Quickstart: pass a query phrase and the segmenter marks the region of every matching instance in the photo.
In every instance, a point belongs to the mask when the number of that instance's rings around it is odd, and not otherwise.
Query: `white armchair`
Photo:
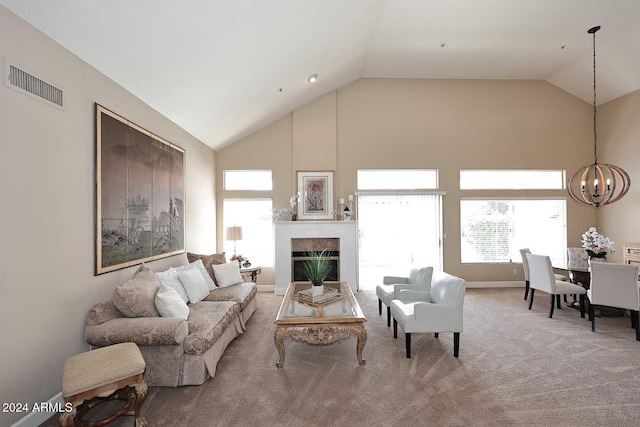
[[[530,288],[530,278],[528,261],[526,255],[531,253],[530,248],[524,248],[519,250],[522,258],[523,270],[525,281],[525,291],[524,300],[527,300]],[[559,274],[554,274],[556,280],[564,281],[568,280],[566,276]]]
[[[590,301],[589,314],[592,326],[592,331],[595,332],[595,320],[594,305],[602,305],[612,307],[627,309],[631,311],[632,325],[636,331],[636,340],[640,341],[640,334],[639,313],[640,309],[638,281],[638,266],[623,264],[596,262],[591,264],[591,281],[590,288],[587,292],[587,296]]]
[[[379,314],[382,315],[382,303],[387,307],[387,326],[391,327],[391,321],[390,304],[392,300],[398,298],[398,292],[403,289],[429,292],[431,286],[433,271],[433,267],[420,267],[411,269],[408,277],[387,276],[383,277],[383,284],[376,287],[376,293],[378,300]]]
[[[533,303],[535,290],[537,289],[550,294],[551,300],[549,318],[552,318],[555,304],[560,308],[560,295],[574,294],[579,295],[580,303],[581,317],[585,318],[584,307],[586,290],[581,286],[568,282],[556,280],[553,271],[549,256],[526,254],[529,266],[530,284],[531,289],[530,293],[529,310],[531,310]]]
[[[460,334],[463,329],[463,306],[466,287],[466,282],[461,278],[442,272],[436,272],[434,276],[430,292],[410,290],[400,290],[398,299],[391,300],[391,312],[393,319],[394,338],[397,338],[397,331],[398,323],[405,332],[406,350],[406,357],[411,358],[411,333],[434,333],[437,339],[440,332],[452,332],[454,336],[454,357],[458,357],[459,351]]]

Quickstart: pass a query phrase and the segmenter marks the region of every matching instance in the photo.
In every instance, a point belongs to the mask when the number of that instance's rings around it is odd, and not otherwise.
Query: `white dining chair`
[[[549,293],[551,297],[551,302],[549,314],[549,318],[552,318],[556,303],[560,308],[560,295],[574,294],[579,295],[581,316],[583,319],[585,316],[584,307],[586,290],[581,286],[569,282],[556,280],[553,271],[551,262],[549,256],[530,254],[526,254],[529,266],[530,282],[530,292],[529,311],[532,307],[536,288],[541,291]]]
[[[590,302],[589,312],[592,328],[592,332],[595,332],[595,317],[594,306],[597,305],[627,309],[631,311],[632,326],[635,328],[636,336],[636,340],[640,342],[640,326],[639,322],[640,302],[640,293],[638,285],[638,266],[626,264],[595,262],[590,265],[591,273],[591,280],[590,289],[586,292]]]
[[[525,289],[524,300],[527,300],[530,288],[529,267],[528,262],[526,254],[531,253],[530,248],[524,248],[519,250],[522,258],[523,270],[525,281]],[[554,273],[555,279],[558,280],[565,281],[567,280],[567,276],[559,274]]]

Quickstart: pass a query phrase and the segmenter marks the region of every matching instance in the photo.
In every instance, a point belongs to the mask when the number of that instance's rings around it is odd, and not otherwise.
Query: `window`
[[[273,265],[273,247],[274,247],[271,215],[272,199],[223,199],[223,236],[224,242],[223,247],[228,260],[233,256],[235,243],[237,253],[243,255],[249,259],[253,266],[259,266],[264,267]],[[232,241],[226,241],[226,233],[227,227],[238,226],[242,227],[242,240]]]
[[[272,190],[272,170],[224,170],[224,190],[243,190],[266,191]]]
[[[477,189],[565,189],[565,172],[561,170],[460,170],[460,189],[466,190]]]
[[[377,170],[372,169],[368,170],[357,170],[357,190],[401,190],[434,189],[438,189],[438,171],[426,169],[395,169]]]
[[[529,247],[532,252],[547,255],[553,260],[564,260],[566,251],[566,199],[462,199],[460,207],[461,237],[461,263],[495,263],[515,261],[520,262],[519,249]]]

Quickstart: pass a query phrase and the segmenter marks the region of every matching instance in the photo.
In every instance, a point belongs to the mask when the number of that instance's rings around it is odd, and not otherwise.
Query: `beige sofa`
[[[123,342],[135,342],[139,347],[146,362],[145,379],[149,385],[164,386],[199,385],[215,375],[217,364],[230,342],[245,331],[247,322],[257,307],[257,289],[255,283],[240,283],[235,285],[213,289],[202,301],[188,304],[188,316],[186,320],[176,317],[162,317],[158,315],[152,315],[133,317],[131,313],[125,314],[117,308],[113,300],[96,304],[91,309],[88,316],[85,337],[88,344],[97,347],[102,347]],[[149,286],[149,295],[154,294],[152,282]],[[136,295],[140,299],[146,298]]]

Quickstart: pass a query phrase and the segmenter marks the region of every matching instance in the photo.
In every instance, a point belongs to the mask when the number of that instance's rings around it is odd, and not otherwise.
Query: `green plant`
[[[330,269],[330,263],[325,250],[319,253],[312,252],[310,259],[306,261],[303,268],[306,276],[313,286],[321,286],[328,274]]]

